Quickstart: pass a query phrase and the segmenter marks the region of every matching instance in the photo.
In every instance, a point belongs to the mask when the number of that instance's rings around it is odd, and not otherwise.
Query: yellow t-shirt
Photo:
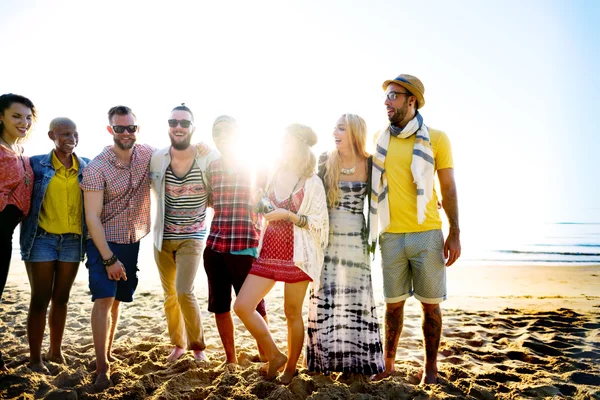
[[[82,235],[82,208],[81,191],[79,188],[78,173],[79,167],[76,157],[72,155],[73,163],[72,167],[68,169],[62,164],[53,150],[52,155],[52,164],[56,171],[55,175],[49,182],[42,205],[39,216],[39,227],[52,234],[63,234],[72,233]]]
[[[433,196],[427,205],[425,222],[418,224],[416,187],[411,170],[412,156],[416,135],[412,134],[409,138],[401,139],[391,136],[384,166],[386,172],[388,185],[388,196],[390,208],[390,225],[386,232],[395,233],[421,232],[436,229],[441,229],[442,223],[437,207],[438,197],[434,186]],[[434,156],[434,170],[454,168],[450,142],[445,132],[429,128],[430,139]]]

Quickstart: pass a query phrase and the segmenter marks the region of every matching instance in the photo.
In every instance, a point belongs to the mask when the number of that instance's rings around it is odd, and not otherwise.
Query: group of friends
[[[327,374],[337,372],[348,378],[354,373],[382,380],[393,373],[406,298],[413,296],[422,303],[425,361],[422,382],[433,383],[437,381],[437,358],[442,326],[441,302],[446,298],[446,269],[461,255],[454,165],[448,135],[426,126],[419,110],[425,105],[424,86],[418,78],[404,73],[382,84],[389,125],[378,133],[375,154],[367,153],[367,125],[360,116],[345,113],[335,123],[332,149],[317,158],[311,149],[317,142],[317,134],[308,126],[294,123],[285,129],[278,159],[268,172],[237,158],[238,124],[232,116],[222,115],[213,122],[212,135],[216,150],[201,142],[193,144],[194,114],[185,104],[173,108],[167,123],[171,145],[161,150],[136,142],[140,127],[131,108],[120,105],[109,109],[107,129],[114,141],[92,160],[74,154],[80,137],[74,120],[62,117],[51,120],[48,135],[55,147],[47,154],[25,158],[21,143],[27,139],[37,116],[32,101],[16,94],[0,95],[0,296],[5,286],[10,264],[13,231],[20,222],[20,250],[31,285],[31,300],[27,320],[31,370],[48,374],[42,355],[42,344],[47,318],[50,335],[45,361],[65,363],[61,348],[70,292],[81,261],[86,259],[92,302],[91,324],[96,360],[96,384],[109,384],[113,343],[121,302],[132,302],[138,281],[139,242],[151,229],[151,191],[155,194],[154,255],[164,293],[164,308],[172,349],[166,360],[173,363],[189,350],[197,361],[207,360],[199,306],[193,286],[201,259],[208,279],[208,311],[213,313],[226,356],[225,367],[234,368],[237,363],[232,306],[232,288],[236,295],[233,310],[256,340],[260,359],[265,362],[264,377],[289,384],[296,374],[303,347],[307,370]],[[271,335],[264,298],[277,282],[284,282],[284,309],[288,330],[287,354],[282,353]],[[385,303],[384,340],[382,344],[371,279],[371,262],[378,241],[381,253]],[[310,282],[308,326],[305,330],[302,308]],[[444,239],[439,210],[443,206],[450,230]],[[214,216],[207,233],[205,219],[208,206],[213,208]],[[437,174],[441,198],[433,186]],[[0,352],[0,369],[8,370]]]

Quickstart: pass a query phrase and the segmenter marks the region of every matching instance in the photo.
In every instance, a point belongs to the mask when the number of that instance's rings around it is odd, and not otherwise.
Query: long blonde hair
[[[294,171],[297,171],[300,176],[308,178],[315,173],[316,157],[311,149],[317,142],[317,135],[311,128],[305,125],[295,123],[288,126],[285,130],[285,135],[292,138],[292,145],[296,151],[293,154],[293,156],[287,159],[281,159],[279,167],[285,166]]]
[[[353,114],[344,114],[346,128],[348,137],[350,138],[352,155],[358,158],[368,158],[369,154],[366,150],[367,129],[366,122],[360,116]],[[339,153],[336,148],[329,153],[325,164],[326,170],[324,180],[327,198],[327,202],[330,207],[334,207],[338,205],[339,187],[339,176],[341,165]]]

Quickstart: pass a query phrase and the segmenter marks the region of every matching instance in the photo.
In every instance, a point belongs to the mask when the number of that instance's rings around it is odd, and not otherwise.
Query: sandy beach
[[[174,364],[165,362],[170,349],[162,304],[162,293],[152,258],[144,258],[140,268],[141,280],[133,303],[124,305],[115,339],[114,354],[119,360],[112,364],[111,387],[101,391],[93,387],[94,358],[90,324],[91,301],[87,286],[87,269],[82,265],[72,291],[63,348],[69,364],[61,365],[45,362],[52,375],[34,374],[28,367],[26,320],[29,298],[29,286],[23,263],[14,260],[0,308],[0,344],[11,372],[0,375],[0,399],[322,399],[494,399],[547,398],[600,399],[600,266],[554,265],[493,265],[457,264],[448,271],[449,299],[443,303],[444,325],[439,357],[439,384],[418,386],[423,356],[419,305],[413,298],[408,301],[394,376],[379,382],[369,382],[358,377],[343,382],[335,373],[329,376],[311,373],[301,368],[289,387],[262,379],[254,341],[239,320],[235,318],[240,365],[237,371],[221,368],[224,357],[214,319],[206,310],[206,277],[202,268],[196,280],[196,292],[201,306],[209,361],[197,364],[189,352]],[[283,286],[279,283],[266,300],[272,331],[281,348],[286,348],[286,327],[283,312]],[[384,307],[378,263],[372,268],[380,325]],[[48,329],[43,347],[47,349]]]

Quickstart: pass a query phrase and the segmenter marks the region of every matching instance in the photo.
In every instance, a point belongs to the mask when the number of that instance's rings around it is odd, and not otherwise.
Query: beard
[[[131,149],[134,145],[136,141],[136,140],[135,136],[130,136],[131,141],[127,143],[123,143],[115,136],[113,136],[113,139],[115,144],[119,149],[123,150],[127,150]]]
[[[388,118],[390,123],[396,125],[403,121],[406,117],[408,113],[409,109],[408,110],[408,105],[405,101],[401,108],[395,108],[395,112],[390,116]]]
[[[177,140],[178,136],[170,135],[171,144],[173,148],[180,151],[185,150],[190,146],[191,140],[191,134],[189,134],[182,137],[178,142]]]

